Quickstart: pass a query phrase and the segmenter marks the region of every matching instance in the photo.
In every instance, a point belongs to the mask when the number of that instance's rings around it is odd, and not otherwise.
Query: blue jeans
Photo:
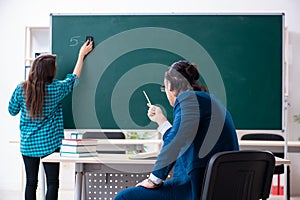
[[[36,200],[36,194],[38,179],[38,174],[40,161],[41,157],[30,157],[22,155],[25,167],[26,175],[25,200]],[[46,176],[47,183],[47,187],[46,200],[56,200],[58,199],[59,177],[59,167],[60,167],[59,163],[43,163],[44,168]]]
[[[202,167],[201,169],[195,169],[190,172],[189,177],[189,181],[183,183],[174,179],[164,182],[162,186],[158,188],[154,189],[150,189],[139,186],[126,189],[121,191],[115,196],[114,200],[155,200],[200,200],[201,190],[202,192],[202,185],[205,171]]]

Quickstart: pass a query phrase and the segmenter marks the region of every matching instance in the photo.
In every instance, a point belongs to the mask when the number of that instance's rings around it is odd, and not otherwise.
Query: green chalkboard
[[[79,84],[69,96],[63,101],[65,129],[151,129],[157,126],[147,118],[147,101],[143,94],[143,90],[147,92],[152,104],[159,104],[167,115],[172,122],[172,108],[169,104],[165,94],[160,91],[160,86],[163,82],[163,76],[167,67],[174,62],[183,59],[196,63],[202,76],[201,81],[206,84],[210,92],[219,98],[231,113],[237,129],[244,130],[282,130],[283,78],[283,36],[284,14],[184,14],[114,15],[89,15],[51,14],[51,47],[52,53],[57,55],[57,78],[62,79],[73,70],[79,49],[88,34],[94,37],[95,49],[86,57]]]

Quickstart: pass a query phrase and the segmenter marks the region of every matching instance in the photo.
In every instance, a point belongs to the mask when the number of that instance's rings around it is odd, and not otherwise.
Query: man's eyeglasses
[[[165,87],[166,86],[162,85],[160,87],[161,92],[165,92]]]

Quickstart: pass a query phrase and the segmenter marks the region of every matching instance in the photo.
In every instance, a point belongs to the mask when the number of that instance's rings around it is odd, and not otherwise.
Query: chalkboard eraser
[[[87,40],[89,45],[89,42],[93,41],[91,42],[95,41],[94,40],[93,36],[86,36],[86,42]]]

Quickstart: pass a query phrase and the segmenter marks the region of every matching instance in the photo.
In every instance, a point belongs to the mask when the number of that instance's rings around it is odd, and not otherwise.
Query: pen
[[[143,92],[146,98],[148,103],[151,105],[152,105],[145,91],[143,89]]]

